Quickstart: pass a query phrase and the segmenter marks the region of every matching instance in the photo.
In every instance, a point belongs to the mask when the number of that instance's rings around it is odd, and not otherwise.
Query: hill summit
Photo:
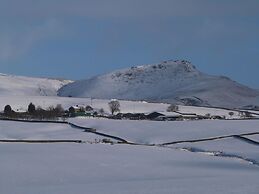
[[[64,86],[58,91],[58,95],[62,96],[81,97],[88,97],[104,99],[112,99],[112,98],[128,100],[142,100],[156,102],[176,103],[180,104],[202,106],[240,107],[259,104],[259,95],[258,91],[252,89],[223,76],[214,76],[208,75],[197,70],[195,66],[186,60],[169,60],[156,64],[136,66],[126,69],[119,70],[106,74],[94,77],[89,79],[77,81]]]

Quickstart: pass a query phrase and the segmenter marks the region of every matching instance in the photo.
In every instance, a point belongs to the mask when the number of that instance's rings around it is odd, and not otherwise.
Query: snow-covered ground
[[[197,194],[204,193],[240,193],[257,194],[259,189],[258,183],[259,175],[259,146],[237,138],[230,137],[225,139],[195,143],[184,143],[172,145],[160,145],[150,146],[144,144],[161,144],[176,141],[215,137],[215,136],[238,135],[245,133],[258,132],[259,120],[240,121],[236,120],[227,121],[221,120],[178,121],[172,122],[150,121],[113,120],[96,118],[78,117],[68,121],[82,126],[95,128],[98,132],[122,138],[135,143],[139,143],[144,145],[113,144],[115,145],[101,143],[101,140],[107,137],[86,132],[82,129],[75,128],[67,124],[17,122],[11,121],[0,121],[0,194],[7,194],[45,194],[98,193],[129,194],[137,193],[146,194],[165,194],[178,193],[182,194],[191,193]],[[103,108],[109,114],[108,100],[101,100],[86,98],[63,98],[55,96],[24,96],[20,95],[14,96],[0,95],[0,106],[2,111],[6,104],[10,104],[14,110],[26,111],[28,105],[31,101],[37,106],[45,108],[59,104],[66,108],[75,105],[89,105],[97,109]],[[120,101],[122,113],[148,113],[156,111],[168,115],[177,113],[165,112],[170,104],[126,101]],[[229,110],[212,108],[184,106],[179,106],[179,112],[203,115],[209,114],[229,117]],[[84,143],[5,143],[1,140],[80,140]],[[259,135],[245,136],[254,141],[259,141]],[[235,114],[230,118],[239,118],[238,111],[231,111]]]
[[[25,144],[1,144],[0,149],[1,156],[0,159],[1,168],[0,183],[0,193],[7,194],[26,194],[30,193],[43,194],[53,194],[90,193],[101,194],[105,193],[122,194],[131,194],[135,193],[148,194],[153,194],[190,193],[194,194],[207,193],[213,194],[224,193],[257,194],[259,188],[258,184],[259,172],[258,167],[250,165],[237,161],[225,158],[218,158],[175,150],[153,147],[138,147],[123,145],[115,145],[67,144],[57,144],[45,145],[37,144],[33,145]]]
[[[191,151],[196,152],[207,154],[211,153],[212,154],[219,154],[220,157],[222,153],[222,157],[232,157],[238,159],[243,159],[248,161],[255,162],[258,166],[259,164],[259,145],[251,144],[253,143],[248,143],[242,140],[235,138],[228,138],[226,139],[222,139],[218,140],[201,142],[193,143],[184,143],[176,145],[172,145],[169,147],[191,149]]]
[[[259,135],[253,135],[253,136],[249,138],[251,139],[259,142]]]
[[[97,133],[91,133],[67,123],[36,123],[8,121],[0,120],[0,194],[55,194],[88,193],[101,194],[105,193],[120,194],[165,194],[178,193],[183,194],[190,193],[194,194],[207,193],[214,194],[223,193],[258,194],[259,164],[259,120],[210,120],[188,121],[147,121],[113,120],[97,118],[78,117],[69,119],[69,122],[82,126],[96,129]],[[167,61],[160,64],[134,67],[94,78],[90,80],[76,82],[62,89],[58,92],[65,96],[84,96],[110,98],[116,97],[139,100],[144,99],[163,102],[179,102],[184,104],[184,100],[202,105],[224,105],[232,107],[239,107],[258,103],[258,92],[223,77],[211,76],[199,72],[193,65],[186,61]],[[57,93],[60,88],[72,81],[54,79],[25,77],[0,74],[0,111],[2,112],[7,104],[11,105],[13,110],[22,112],[27,110],[29,103],[46,108],[60,104],[66,109],[74,105],[85,106],[89,105],[96,109],[103,108],[106,113],[110,113],[107,100],[86,98],[58,97]],[[147,113],[157,112],[170,116],[182,114],[221,116],[231,119],[237,119],[241,118],[239,111],[216,108],[185,106],[179,106],[179,112],[166,112],[169,104],[163,103],[149,103],[142,101],[126,101],[120,100],[120,113]],[[171,143],[176,141],[197,140],[203,140],[195,143],[185,142]],[[119,137],[128,140],[122,144],[118,142]],[[203,139],[228,136],[220,139]],[[239,136],[245,133],[256,133],[254,134]],[[107,141],[108,137],[112,142]]]
[[[91,133],[82,133],[82,130],[77,129],[70,126],[66,124],[41,123],[30,123],[22,122],[4,121],[0,121],[0,139],[21,139],[26,140],[30,139],[37,140],[63,140],[61,139],[69,140],[73,140],[94,141],[100,139],[102,139],[102,137],[95,135]]]
[[[42,78],[37,78],[21,76],[9,75],[4,74],[0,74],[0,95],[14,96],[18,95],[29,96],[56,96],[57,94],[58,89],[59,89],[63,86],[69,83],[71,83],[71,81],[67,80],[54,79]]]
[[[228,119],[231,119],[240,118],[240,116],[239,111],[231,110],[216,108],[204,107],[186,106],[179,106],[179,112],[184,113],[195,113],[195,114],[204,116],[208,114],[212,115],[211,116],[215,115],[220,116],[224,116]],[[231,112],[234,114],[230,116],[229,113]]]
[[[182,149],[181,145],[164,147],[150,146],[140,146],[117,144],[113,145],[107,144],[91,144],[86,142],[81,144],[72,143],[46,144],[6,143],[0,143],[0,194],[26,194],[30,193],[41,194],[51,194],[92,193],[101,194],[105,193],[122,194],[131,194],[135,193],[148,194],[194,193],[192,194],[209,193],[213,194],[224,193],[257,194],[259,189],[258,183],[259,173],[259,167],[237,157],[218,157],[199,152],[192,152]],[[213,121],[199,122],[194,121],[176,122],[151,122],[137,122],[139,135],[143,141],[166,140],[164,135],[158,136],[154,132],[154,128],[164,134],[167,129],[170,139],[177,139],[176,135],[181,134],[180,138],[200,137],[208,135],[208,136],[218,134],[214,131],[222,127],[220,134],[227,134],[232,125],[231,133],[239,124],[236,133],[254,130],[258,123],[249,121],[242,123],[231,120],[231,124],[219,123],[217,128],[209,127],[217,124]],[[99,137],[93,134],[84,132],[76,128],[72,128],[65,124],[25,123],[9,121],[0,121],[0,139],[40,139],[44,138],[51,139],[82,139],[91,141]],[[225,140],[194,144],[207,151],[225,151],[226,153],[236,151],[236,155],[246,152],[248,158],[258,157],[258,147],[236,140]],[[130,121],[107,123],[105,127],[102,121],[99,125],[96,120],[96,125],[103,126],[102,131],[109,132],[127,129],[126,138],[136,137],[137,125],[133,131],[128,128],[133,126]],[[81,119],[79,123],[88,125],[88,120]],[[183,127],[181,132],[179,123]],[[172,129],[168,127],[172,124]],[[106,131],[106,127],[111,129]]]
[[[132,142],[139,143],[146,143],[151,144],[156,143],[156,144],[175,141],[197,139],[206,138],[227,135],[237,135],[243,133],[259,132],[258,125],[259,127],[259,120],[246,120],[238,121],[213,120],[187,121],[164,122],[152,121],[144,121],[122,120],[117,120],[86,118],[73,118],[75,119],[70,119],[70,121],[79,125],[94,128],[101,132],[107,133],[116,136],[118,136]]]
[[[108,105],[109,100],[104,100],[85,98],[72,98],[68,97],[46,96],[10,96],[0,95],[0,110],[4,110],[4,106],[8,104],[11,105],[14,110],[26,111],[30,102],[34,103],[36,106],[40,106],[43,108],[47,108],[50,106],[54,106],[58,104],[62,104],[63,107],[67,109],[71,106],[77,105],[84,106],[89,105],[93,107],[98,109],[102,108],[107,112],[111,113],[110,112]],[[133,112],[140,113],[144,112],[162,111],[162,112],[166,111],[166,110],[169,105],[170,104],[156,103],[151,103],[132,101],[120,101],[121,109],[120,107],[122,113]]]

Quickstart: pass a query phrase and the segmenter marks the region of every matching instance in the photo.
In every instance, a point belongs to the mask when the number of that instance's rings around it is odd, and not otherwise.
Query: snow
[[[60,94],[67,91],[73,96],[78,97],[83,97],[88,96],[94,99],[118,99],[132,99],[136,100],[135,102],[123,101],[128,103],[121,103],[121,112],[125,113],[129,112],[148,113],[155,111],[160,112],[165,112],[170,103],[178,103],[182,104],[181,99],[188,98],[196,102],[200,105],[209,105],[205,102],[210,101],[217,105],[219,103],[224,106],[229,104],[229,100],[238,107],[244,106],[245,101],[249,101],[250,107],[256,100],[259,93],[236,83],[224,77],[209,76],[200,72],[188,61],[165,61],[159,64],[138,66],[128,69],[120,70],[104,75],[95,77],[90,80],[74,82],[68,80],[64,80],[43,78],[37,78],[0,74],[0,105],[4,106],[8,103],[14,106],[17,111],[24,110],[31,101],[43,107],[47,108],[48,106],[63,103],[65,107],[80,104],[87,104],[93,105],[93,102],[83,98],[57,98],[58,89]],[[212,109],[203,107],[180,106],[179,112],[184,113],[195,113],[201,115],[211,114],[212,115],[226,116],[226,118],[233,119],[239,118],[238,111],[230,111],[235,114],[229,117],[228,110],[213,108]],[[95,106],[104,108],[109,113],[108,100],[96,100]],[[169,102],[167,103],[146,103],[142,100],[148,100],[154,102]],[[89,86],[91,91],[85,91]],[[88,95],[81,95],[82,92]],[[218,95],[227,95],[223,97]],[[80,95],[73,95],[77,93]],[[63,96],[69,96],[68,94]]]
[[[144,65],[116,71],[89,79],[85,80],[76,81],[63,87],[59,91],[59,95],[63,96],[84,97],[89,97],[103,99],[112,99],[112,98],[128,100],[145,100],[153,102],[161,102],[183,104],[191,103],[197,105],[209,105],[221,107],[233,107],[237,108],[253,104],[254,105],[259,105],[259,95],[258,91],[249,88],[222,76],[211,76],[198,71],[191,63],[184,61],[165,61],[161,63],[152,65]]]
[[[82,133],[82,130],[76,129],[66,124],[41,123],[30,123],[22,122],[4,121],[0,121],[0,139],[22,139],[45,140],[43,139],[50,140],[73,140],[94,141],[100,139],[102,139],[102,137],[95,135],[91,133]]]
[[[249,138],[255,141],[258,141],[259,143],[259,135],[254,135],[250,137]]]
[[[217,108],[202,107],[188,106],[179,106],[179,112],[184,113],[196,113],[198,115],[206,116],[204,115],[209,114],[212,116],[225,116],[227,120],[228,119],[233,119],[240,118],[239,111],[233,110],[229,110]],[[231,116],[228,114],[231,112],[233,112],[233,115]]]
[[[227,158],[228,157],[241,157],[248,160],[255,161],[259,164],[259,145],[257,145],[251,144],[235,138],[226,138],[228,139],[223,139],[219,140],[202,142],[194,143],[184,143],[176,145],[171,146],[169,147],[180,148],[191,148],[198,151],[202,149],[202,152],[212,152],[210,153],[216,152],[214,153],[220,152],[224,152],[221,154],[225,154]]]
[[[177,193],[181,194],[190,193],[196,194],[203,193],[240,193],[257,194],[259,189],[258,184],[259,173],[258,160],[258,146],[233,138],[189,144],[187,143],[168,146],[156,146],[113,144],[115,145],[100,143],[106,137],[86,132],[66,124],[17,122],[0,120],[0,140],[82,140],[82,143],[0,143],[0,194],[26,194],[30,193],[41,194],[50,194],[93,193],[100,194],[104,193],[123,194],[139,193],[144,194],[166,194]],[[82,126],[96,128],[98,132],[116,136],[132,142],[144,144],[158,144],[181,140],[195,139],[252,132],[258,132],[259,120],[237,121],[231,120],[227,121],[219,120],[184,121],[170,122],[148,121],[114,120],[95,118],[79,117],[68,120],[71,122]],[[14,110],[26,111],[29,103],[33,102],[36,106],[40,105],[44,108],[61,104],[65,108],[76,105],[89,105],[97,109],[103,108],[109,114],[108,100],[85,98],[76,98],[52,96],[34,96],[34,92],[29,95],[9,95],[5,93],[0,96],[0,111],[6,104],[10,104]],[[126,101],[120,100],[121,112],[144,113],[159,112],[168,116],[180,114],[173,112],[165,112],[169,104],[163,103],[149,103],[142,101]],[[229,110],[213,108],[185,106],[179,106],[179,112],[203,115],[209,114],[229,117]],[[259,135],[248,136],[251,140],[259,141]],[[225,156],[216,156],[214,152],[223,152]],[[238,111],[234,111],[234,118],[238,118]],[[187,148],[196,148],[198,152],[186,149]]]
[[[32,144],[22,143],[0,143],[0,193],[25,194],[32,193],[47,194],[93,193],[100,194],[104,193],[125,194],[137,193],[146,194],[154,194],[158,193],[165,194],[177,193],[181,194],[190,193],[196,194],[201,193],[239,193],[258,194],[259,167],[240,158],[228,157],[219,157],[212,155],[187,151],[180,148],[189,147],[196,147],[208,151],[223,151],[228,154],[234,154],[245,158],[258,159],[258,147],[236,139],[224,139],[224,140],[164,147],[150,146],[138,146],[118,144],[113,145],[98,143],[97,139],[102,139],[103,137],[77,129],[65,124],[16,122],[12,121],[0,121],[0,139],[80,139],[86,142],[80,144],[72,143]],[[101,132],[114,135],[119,135],[136,142],[160,143],[175,140],[207,137],[218,135],[226,135],[232,133],[240,133],[256,131],[259,121],[216,121],[210,120],[204,121],[165,122],[114,120],[77,118],[70,121],[89,127],[94,126]]]
[[[150,121],[114,120],[97,118],[77,117],[68,120],[73,123],[82,126],[95,128],[99,132],[121,138],[142,145],[119,144],[105,144],[100,141],[106,137],[84,131],[68,124],[54,123],[37,123],[6,121],[0,120],[0,194],[45,194],[98,193],[129,194],[135,193],[152,194],[191,193],[195,194],[206,193],[240,193],[257,194],[259,189],[258,183],[259,173],[259,144],[232,137],[219,140],[207,141],[196,143],[182,143],[173,145],[161,146],[160,144],[176,141],[188,140],[230,135],[239,135],[245,133],[258,132],[259,120],[209,120],[166,122]],[[209,105],[238,106],[250,105],[258,102],[258,92],[236,83],[224,77],[209,76],[200,72],[190,63],[186,61],[166,61],[160,64],[139,66],[96,77],[89,80],[76,82],[61,89],[59,94],[80,97],[88,96],[93,98],[58,97],[57,92],[61,87],[71,82],[67,80],[25,77],[0,74],[0,112],[8,103],[16,111],[22,112],[26,110],[30,102],[43,108],[60,104],[66,109],[74,105],[84,106],[89,105],[96,109],[103,108],[106,113],[110,113],[108,102],[113,98],[133,99],[138,101],[119,100],[121,113],[146,113],[157,112],[169,116],[182,114],[213,115],[224,116],[228,119],[240,119],[239,111],[214,108],[187,106],[179,105],[179,112],[166,112],[169,103],[148,103],[142,100],[166,102],[179,102],[180,98],[190,98],[203,105]],[[69,143],[6,143],[5,140],[71,140]],[[251,140],[259,142],[259,135],[245,136]],[[72,143],[73,140],[82,140],[82,143]],[[233,112],[234,116],[230,116],[229,112]]]
[[[9,95],[16,96],[56,96],[57,94],[58,89],[59,89],[63,86],[71,82],[72,81],[66,80],[51,79],[45,78],[36,78],[21,76],[8,75],[4,74],[0,74],[0,95],[11,96]]]
[[[171,121],[167,122],[163,121],[145,121],[123,120],[95,119],[93,118],[73,118],[75,119],[70,119],[70,121],[79,125],[94,128],[98,131],[121,137],[122,138],[132,142],[138,143],[157,144],[176,141],[206,138],[227,135],[236,135],[244,133],[258,132],[259,120],[253,120],[249,121],[245,120],[240,121],[236,120],[232,121],[233,120],[212,120],[190,121]]]
[[[115,145],[114,146],[85,144],[81,145],[69,144],[48,145],[8,144],[3,144],[0,146],[1,158],[0,193],[25,194],[32,193],[43,194],[47,193],[52,194],[60,193],[64,194],[79,193],[101,193],[128,194],[132,193],[151,194],[159,193],[163,194],[180,193],[228,193],[232,192],[237,193],[245,193],[256,194],[258,191],[258,168],[227,159],[220,159],[207,156],[201,156],[191,153],[183,152],[176,150],[158,148],[138,147]]]
[[[68,97],[48,96],[1,96],[0,94],[0,110],[4,110],[4,106],[8,104],[15,110],[21,110],[26,111],[30,102],[34,103],[36,106],[40,106],[43,108],[47,108],[50,106],[57,106],[55,105],[60,104],[66,109],[70,107],[71,106],[80,105],[84,106],[89,105],[93,107],[98,109],[102,108],[108,113],[110,113],[108,103],[110,100],[93,99],[87,98],[72,98]],[[166,110],[169,105],[168,104],[158,103],[149,103],[133,101],[119,101],[121,106],[120,108],[122,113],[129,113],[127,112],[137,113],[159,111],[166,111]]]

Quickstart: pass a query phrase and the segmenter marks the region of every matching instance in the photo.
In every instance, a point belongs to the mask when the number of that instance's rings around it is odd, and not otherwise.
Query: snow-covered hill
[[[182,60],[184,61],[165,61],[161,63],[152,65],[147,65],[132,67],[128,69],[120,70],[104,75],[94,77],[90,79],[78,81],[67,85],[61,88],[58,93],[61,96],[84,97],[89,97],[105,99],[109,99],[113,98],[131,100],[144,100],[156,102],[176,103],[188,105],[201,105],[210,106],[233,107],[240,107],[250,105],[259,105],[259,92],[238,83],[226,77],[220,76],[213,76],[205,74],[199,71],[190,62]]]
[[[0,95],[9,96],[56,96],[57,94],[58,89],[65,85],[66,84],[70,83],[72,81],[64,80],[53,79],[43,78],[36,78],[20,76],[8,75],[4,74],[0,74]]]

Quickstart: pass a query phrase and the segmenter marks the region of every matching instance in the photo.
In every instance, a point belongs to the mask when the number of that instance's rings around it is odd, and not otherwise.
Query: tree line
[[[9,118],[29,119],[54,119],[58,117],[61,117],[65,115],[65,111],[61,104],[56,105],[55,107],[53,106],[48,107],[47,109],[43,109],[42,107],[38,106],[37,107],[32,103],[31,102],[28,106],[27,111],[25,112],[18,112],[14,111],[10,105],[6,105],[4,108],[4,113],[3,111],[2,116]]]

